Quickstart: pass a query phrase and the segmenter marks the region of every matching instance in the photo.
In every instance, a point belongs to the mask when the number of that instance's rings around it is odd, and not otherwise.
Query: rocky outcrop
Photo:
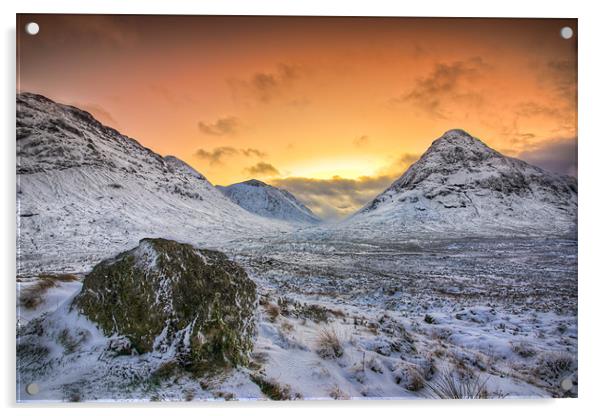
[[[139,354],[157,351],[162,354],[171,353],[183,366],[200,371],[221,367],[243,365],[247,362],[255,329],[254,314],[256,303],[256,286],[243,269],[220,252],[197,249],[189,245],[163,239],[143,239],[137,248],[100,263],[85,278],[82,291],[74,300],[72,305],[98,325],[107,336],[125,336]]]

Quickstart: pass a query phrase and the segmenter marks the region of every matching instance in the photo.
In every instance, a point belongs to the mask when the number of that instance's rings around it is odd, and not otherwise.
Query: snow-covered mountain
[[[341,225],[347,229],[386,230],[393,232],[448,232],[459,234],[515,233],[519,234],[542,233],[548,234],[576,232],[577,202],[577,182],[575,178],[554,174],[520,160],[502,155],[478,139],[461,130],[451,130],[433,142],[429,149],[397,180],[387,189]]]
[[[163,157],[113,129],[102,125],[88,113],[74,107],[59,104],[39,95],[24,93],[17,95],[17,177],[18,261],[19,274],[39,270],[79,271],[107,257],[134,246],[143,238],[162,237],[209,247],[218,247],[226,241],[247,235],[287,229],[286,223],[266,219],[250,213],[230,201],[199,173],[182,161],[172,156]]]
[[[299,201],[288,191],[271,186],[258,180],[253,179],[244,182],[238,183],[223,187],[217,186],[220,191],[234,202],[250,212],[265,217],[299,223],[309,223],[314,224],[320,222],[320,219],[307,207]]]

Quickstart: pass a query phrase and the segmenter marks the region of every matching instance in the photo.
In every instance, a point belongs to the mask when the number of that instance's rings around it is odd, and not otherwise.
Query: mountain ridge
[[[220,192],[201,174],[184,162],[172,156],[163,157],[130,138],[95,120],[91,114],[71,106],[62,105],[38,94],[22,93],[17,95],[17,189],[19,273],[27,273],[38,269],[80,271],[100,260],[133,246],[142,238],[162,237],[209,247],[221,245],[246,235],[271,233],[289,228],[287,224],[252,214],[233,203]]]
[[[347,225],[369,226],[371,217],[376,224],[391,226],[397,230],[413,231],[426,230],[467,230],[471,231],[499,229],[554,231],[565,232],[576,229],[577,189],[577,179],[552,173],[518,159],[505,156],[463,130],[453,128],[434,141],[421,157],[384,191],[355,213],[343,221]]]

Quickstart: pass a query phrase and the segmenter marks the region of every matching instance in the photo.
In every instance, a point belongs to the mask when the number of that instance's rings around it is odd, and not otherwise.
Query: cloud
[[[267,153],[255,148],[236,148],[228,146],[216,147],[213,151],[209,151],[202,149],[198,149],[195,153],[197,157],[208,160],[212,166],[213,165],[222,164],[224,158],[240,155],[247,157],[253,157],[262,158],[267,156]]]
[[[576,100],[577,88],[577,60],[551,60],[547,62],[541,75],[540,80],[543,84],[555,90],[555,91],[561,99],[567,100],[571,104]]]
[[[337,219],[353,213],[371,200],[390,185],[398,177],[394,175],[382,175],[373,177],[364,176],[357,179],[348,179],[335,176],[330,179],[319,179],[300,177],[278,178],[269,181],[273,185],[288,190],[311,209],[315,213],[325,219]]]
[[[264,152],[257,149],[249,148],[245,149],[240,149],[241,153],[245,156],[250,157],[254,156],[260,158],[266,157],[267,153]]]
[[[40,37],[41,41],[62,45],[72,45],[75,43],[89,46],[93,44],[96,52],[100,48],[108,50],[119,48],[128,48],[136,46],[139,42],[143,41],[141,34],[130,16],[120,15],[81,15],[76,18],[72,15],[65,15],[51,16],[47,22],[44,15],[41,20],[41,27],[52,31],[53,36],[46,38]]]
[[[420,158],[420,155],[412,153],[404,153],[394,159],[392,163],[380,169],[377,173],[381,175],[391,176],[396,178],[402,175],[410,166],[413,163]]]
[[[353,144],[357,147],[362,147],[366,146],[369,142],[369,136],[365,135],[363,135],[358,137],[353,140]]]
[[[577,152],[577,138],[561,138],[542,143],[517,155],[518,158],[547,170],[561,174],[577,177],[577,169],[578,165]]]
[[[246,99],[250,99],[262,103],[270,103],[276,98],[281,96],[292,87],[293,83],[301,77],[302,72],[301,67],[295,65],[280,63],[274,72],[258,72],[251,76],[251,78],[246,80],[234,79],[229,80],[230,86],[235,97]],[[290,100],[290,104],[294,106],[305,106],[310,102],[305,98]]]
[[[259,162],[252,166],[245,169],[245,173],[246,172],[254,176],[276,176],[281,173],[272,165],[268,163],[264,162]]]
[[[201,132],[207,135],[218,136],[231,135],[235,134],[240,126],[239,120],[235,117],[230,116],[226,117],[220,118],[213,123],[206,123],[202,121],[198,121],[198,127]]]
[[[446,119],[449,112],[448,105],[454,102],[462,101],[468,104],[477,105],[482,104],[483,98],[479,92],[470,89],[467,84],[478,78],[489,67],[479,56],[463,61],[457,61],[450,63],[438,63],[427,77],[418,78],[413,88],[400,96],[392,99],[392,103],[405,103],[413,105],[433,118]]]
[[[238,150],[232,147],[219,147],[211,151],[207,151],[203,149],[197,149],[196,155],[201,158],[208,160],[211,165],[221,164],[223,158],[236,155],[239,153]]]

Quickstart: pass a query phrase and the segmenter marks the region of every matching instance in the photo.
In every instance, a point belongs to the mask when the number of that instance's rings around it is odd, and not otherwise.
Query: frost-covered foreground
[[[257,334],[250,365],[199,377],[192,376],[157,352],[138,355],[117,354],[116,340],[105,337],[93,323],[68,308],[71,300],[82,286],[78,281],[58,281],[44,292],[43,300],[32,309],[20,307],[21,333],[37,334],[33,345],[23,344],[18,367],[18,392],[20,400],[92,400],[313,399],[453,397],[459,391],[463,397],[541,397],[577,395],[577,245],[575,240],[546,238],[389,241],[385,242],[344,240],[327,234],[300,233],[278,238],[246,239],[224,249],[232,259],[242,265],[258,287],[259,298]],[[41,390],[35,397],[25,394],[26,385],[36,382]],[[38,280],[22,278],[19,286],[21,295]],[[42,313],[48,313],[41,325],[34,318]]]

